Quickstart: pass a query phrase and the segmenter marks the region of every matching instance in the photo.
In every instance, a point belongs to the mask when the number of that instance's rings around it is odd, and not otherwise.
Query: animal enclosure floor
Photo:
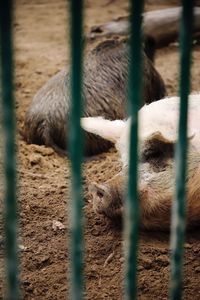
[[[69,248],[68,239],[69,233],[70,197],[70,163],[66,158],[60,157],[50,148],[34,145],[27,145],[17,133],[18,155],[18,196],[20,239],[21,248],[20,255],[20,277],[22,298],[42,300],[47,299],[58,300],[68,299],[69,285]],[[15,6],[15,18],[14,27],[15,41],[16,113],[18,129],[22,127],[25,112],[37,90],[54,74],[58,72],[69,60],[69,42],[67,9],[65,0],[28,0],[17,0]],[[95,215],[90,204],[87,186],[92,181],[102,182],[116,174],[121,168],[116,151],[112,150],[101,155],[98,160],[86,162],[83,169],[85,228],[84,232],[85,242],[85,299],[107,299],[120,300],[123,296],[123,268],[124,258],[122,254],[123,239],[120,224],[113,224],[103,217]],[[169,275],[169,233],[140,232],[140,244],[138,260],[138,298],[143,300],[148,299],[167,299],[168,295]],[[184,299],[200,300],[200,236],[199,231],[194,231],[187,234],[185,246],[184,275],[184,285],[183,289]],[[85,30],[89,30],[91,26],[108,21],[118,16],[127,15],[128,11],[128,2],[120,0],[113,1],[103,0],[90,0],[86,1]],[[166,83],[169,96],[177,94],[179,67],[178,47],[173,45],[157,51],[156,60],[156,66]],[[192,91],[200,91],[200,46],[196,45],[193,52],[192,85]],[[166,6],[158,6],[150,4],[145,9],[153,9]],[[1,281],[1,299],[3,286]],[[4,258],[0,255],[1,264]],[[91,43],[90,48],[96,43]]]

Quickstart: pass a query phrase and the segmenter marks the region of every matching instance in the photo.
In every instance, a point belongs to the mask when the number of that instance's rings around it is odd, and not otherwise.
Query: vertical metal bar
[[[172,251],[171,266],[171,282],[170,299],[177,300],[181,299],[182,293],[182,273],[183,251],[184,240],[185,222],[185,203],[186,199],[185,192],[186,168],[187,156],[187,130],[188,96],[190,88],[190,67],[191,55],[192,33],[193,9],[193,1],[182,0],[183,8],[181,26],[181,61],[180,84],[180,107],[179,130],[179,138],[176,149],[176,190],[175,201],[173,202],[172,219],[171,244]]]
[[[142,58],[141,54],[142,38],[141,29],[143,6],[143,1],[132,0],[130,3],[130,20],[131,26],[130,49],[130,60],[129,79],[128,92],[129,108],[131,119],[130,147],[129,168],[128,192],[127,196],[125,226],[125,233],[126,247],[128,250],[126,262],[126,299],[136,299],[137,295],[137,256],[138,238],[139,216],[139,207],[137,191],[137,170],[138,148],[138,112],[141,98],[142,76]]]
[[[82,18],[83,1],[79,0],[71,0],[71,63],[72,61],[71,70],[71,109],[69,146],[70,146],[71,167],[72,177],[72,201],[71,230],[71,299],[76,300],[82,299],[83,289],[83,227],[82,204],[81,170],[82,154],[82,137],[80,124],[80,120],[82,108],[82,95],[81,91],[82,79]]]
[[[19,299],[18,273],[17,260],[17,237],[16,233],[17,229],[16,198],[16,169],[15,146],[15,112],[14,114],[15,107],[13,89],[14,91],[13,76],[13,59],[12,36],[12,15],[13,5],[11,0],[1,0],[0,5],[0,30],[1,52],[1,63],[2,67],[1,74],[2,101],[3,111],[3,121],[5,133],[5,173],[6,177],[5,206],[5,224],[6,256],[7,278],[7,292],[6,299]]]

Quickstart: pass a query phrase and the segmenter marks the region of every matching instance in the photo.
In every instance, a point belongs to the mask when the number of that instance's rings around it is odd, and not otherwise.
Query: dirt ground
[[[18,133],[18,197],[20,229],[20,242],[23,246],[20,256],[20,274],[22,299],[67,299],[69,288],[67,276],[69,272],[69,252],[67,238],[69,234],[68,217],[70,198],[69,190],[70,182],[70,165],[68,159],[59,156],[50,148],[34,145],[27,145]],[[68,18],[65,0],[15,0],[15,20],[14,24],[15,42],[16,78],[16,107],[18,128],[22,127],[24,114],[37,90],[54,74],[58,72],[69,60],[69,51]],[[112,223],[105,218],[95,215],[89,202],[88,183],[92,181],[102,182],[110,178],[120,170],[117,153],[113,150],[100,156],[98,160],[88,162],[84,164],[84,182],[85,244],[85,299],[123,299],[123,265],[124,259],[121,251],[123,239],[120,226]],[[140,244],[138,262],[138,299],[167,299],[169,282],[169,234],[160,232],[140,232]],[[200,239],[199,230],[187,233],[185,248],[184,275],[184,285],[183,289],[184,299],[200,300]],[[104,0],[87,0],[85,4],[85,30],[88,31],[90,27],[128,13],[128,2],[121,0],[112,1]],[[179,67],[179,60],[178,49],[176,45],[172,45],[166,48],[157,51],[156,66],[165,81],[169,95],[177,94]],[[192,91],[200,91],[200,46],[195,45],[193,50]],[[162,0],[159,6],[150,1],[146,9],[153,9],[166,6]],[[113,252],[112,260],[104,267],[105,260]],[[56,221],[60,221],[65,228],[54,227]]]

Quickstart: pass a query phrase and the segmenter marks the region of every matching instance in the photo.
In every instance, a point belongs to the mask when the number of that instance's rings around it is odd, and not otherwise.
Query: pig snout
[[[124,209],[122,203],[123,199],[122,195],[119,195],[119,193],[118,186],[114,186],[108,182],[109,183],[102,184],[98,184],[94,182],[93,183],[89,185],[89,191],[93,199],[89,202],[92,202],[94,212],[98,214],[102,214],[110,218],[114,218],[121,217]]]

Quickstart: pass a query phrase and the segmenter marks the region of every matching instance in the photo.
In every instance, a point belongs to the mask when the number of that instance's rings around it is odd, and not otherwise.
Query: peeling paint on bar
[[[83,221],[82,210],[83,202],[82,195],[81,176],[82,146],[82,137],[80,125],[80,120],[82,108],[81,90],[82,78],[82,25],[83,1],[79,0],[70,0],[71,16],[71,87],[71,106],[70,129],[69,143],[71,164],[72,183],[71,202],[70,228],[71,232],[71,266],[70,270],[71,282],[71,290],[70,299],[77,300],[81,300],[83,296]]]
[[[5,242],[6,274],[7,280],[6,295],[6,299],[14,300],[15,299],[19,299],[18,265],[17,252],[17,227],[16,198],[16,166],[15,143],[15,112],[14,95],[13,72],[13,58],[12,35],[12,18],[13,6],[11,0],[1,0],[0,5],[0,31],[1,53],[0,51],[1,59],[1,90],[3,114],[2,113],[3,121],[3,127],[5,134],[5,154],[4,158],[5,180],[6,184],[5,189]]]
[[[171,266],[171,280],[170,299],[175,300],[181,299],[182,295],[182,275],[183,253],[185,226],[185,208],[186,204],[185,189],[186,174],[187,150],[187,130],[188,96],[190,89],[190,66],[191,56],[192,34],[193,8],[193,1],[182,0],[183,8],[181,26],[181,34],[180,38],[181,46],[181,59],[180,64],[181,68],[180,75],[180,95],[181,101],[180,108],[179,131],[179,140],[176,149],[176,192],[175,199],[173,203],[172,215],[171,246],[172,251]]]

